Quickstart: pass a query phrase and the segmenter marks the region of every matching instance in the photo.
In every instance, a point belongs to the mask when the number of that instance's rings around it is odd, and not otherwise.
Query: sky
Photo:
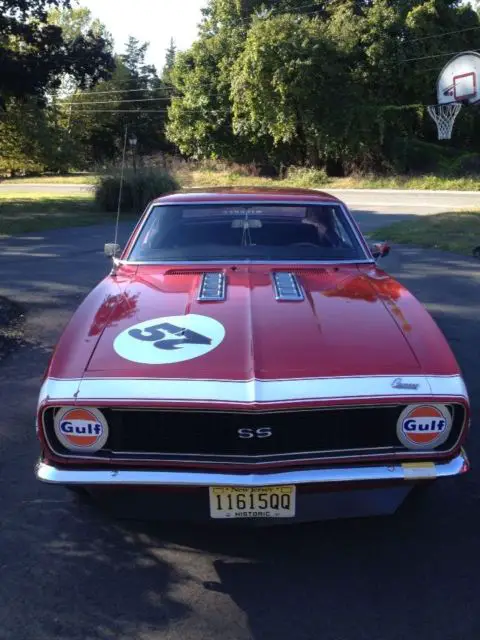
[[[178,50],[186,50],[196,38],[197,32],[197,26],[201,20],[201,8],[206,5],[206,0],[79,0],[76,4],[90,9],[92,17],[100,19],[105,25],[114,38],[116,52],[123,53],[125,43],[130,35],[135,37],[142,42],[149,41],[150,45],[147,56],[147,63],[155,65],[160,73],[164,64],[166,51],[173,36]]]

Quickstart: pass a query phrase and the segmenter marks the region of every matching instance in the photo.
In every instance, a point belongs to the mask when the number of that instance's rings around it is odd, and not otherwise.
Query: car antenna
[[[117,244],[120,215],[121,207],[121,202],[123,186],[126,154],[127,143],[128,129],[128,124],[126,124],[125,127],[124,139],[122,159],[121,172],[119,190],[118,205],[116,222],[115,229],[115,238],[114,243]]]
[[[113,246],[114,250],[112,255],[114,264],[113,273],[114,273],[118,264],[115,259],[115,251],[117,247],[119,226],[121,207],[122,196],[124,180],[124,175],[126,155],[127,142],[128,134],[128,124],[126,124],[125,127],[122,158],[121,171],[118,199],[117,213],[115,226],[114,241]]]

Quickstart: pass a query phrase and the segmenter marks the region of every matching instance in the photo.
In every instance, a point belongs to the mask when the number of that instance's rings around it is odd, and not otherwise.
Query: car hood
[[[278,300],[272,279],[272,271],[269,267],[251,266],[225,270],[226,287],[224,300],[203,302],[197,299],[204,271],[156,269],[152,267],[138,270],[136,276],[124,288],[121,300],[117,294],[114,306],[108,299],[103,302],[108,320],[103,326],[87,367],[87,375],[118,376],[144,378],[232,380],[317,378],[345,376],[418,375],[422,369],[406,337],[408,322],[399,315],[396,301],[403,293],[402,287],[389,278],[384,281],[375,277],[375,272],[361,272],[355,267],[295,270],[295,276],[303,291],[303,299],[298,301]]]
[[[457,363],[441,331],[426,310],[403,286],[373,265],[303,266],[237,265],[223,269],[226,295],[206,301],[198,299],[205,273],[221,270],[210,265],[172,268],[124,265],[105,279],[87,296],[64,331],[45,375],[39,402],[76,401],[102,407],[105,403],[153,405],[179,403],[186,405],[244,405],[248,407],[295,403],[374,402],[378,399],[454,397],[467,395]],[[301,292],[301,300],[284,300],[274,285],[274,274],[280,271],[291,285],[290,274],[295,277]],[[208,285],[208,292],[223,293]]]

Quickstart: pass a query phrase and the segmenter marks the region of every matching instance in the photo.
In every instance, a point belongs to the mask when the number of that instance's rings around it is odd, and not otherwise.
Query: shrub
[[[191,170],[202,172],[214,172],[231,174],[244,177],[257,177],[261,175],[263,165],[258,165],[254,162],[246,163],[240,163],[222,159],[211,159],[207,158],[200,160],[189,160],[183,164]]]
[[[142,212],[151,200],[164,194],[179,189],[178,183],[168,172],[152,168],[141,168],[135,172],[130,168],[125,170],[122,192],[121,207],[122,212]],[[106,172],[99,178],[95,187],[95,200],[100,209],[107,212],[117,212],[121,177],[121,171],[116,168]]]
[[[326,171],[323,169],[303,167],[290,167],[285,175],[288,182],[297,187],[304,187],[308,188],[323,185],[328,182],[328,177]]]
[[[480,153],[469,153],[467,154],[463,154],[452,163],[450,170],[453,176],[459,177],[480,176]]]
[[[410,138],[402,138],[398,137],[391,140],[387,147],[386,151],[394,173],[405,174],[419,174],[445,172],[452,163],[459,152],[454,149],[434,143],[430,143]]]

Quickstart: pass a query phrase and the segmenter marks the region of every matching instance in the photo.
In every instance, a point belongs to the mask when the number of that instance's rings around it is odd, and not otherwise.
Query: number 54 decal
[[[138,340],[148,342],[152,342],[155,347],[160,349],[169,350],[177,349],[187,344],[198,345],[211,345],[212,341],[211,339],[194,331],[187,329],[168,323],[153,325],[142,330],[138,329],[133,329],[129,331],[129,335]],[[176,337],[166,339],[167,334],[172,334]]]

